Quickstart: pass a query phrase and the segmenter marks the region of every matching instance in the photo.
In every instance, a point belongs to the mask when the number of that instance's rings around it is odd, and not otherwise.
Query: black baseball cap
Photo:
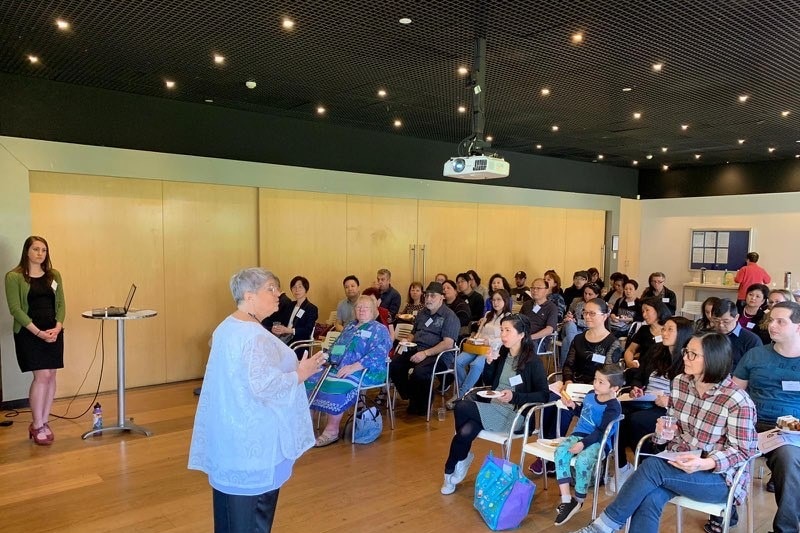
[[[442,295],[444,295],[443,289],[443,285],[440,283],[433,281],[432,283],[431,281],[425,290],[425,293],[434,293]]]

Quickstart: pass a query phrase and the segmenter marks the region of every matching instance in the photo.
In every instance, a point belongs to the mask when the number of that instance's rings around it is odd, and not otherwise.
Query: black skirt
[[[63,328],[55,343],[49,343],[38,337],[23,327],[18,333],[14,334],[15,346],[18,364],[22,372],[46,369],[54,369],[63,368],[64,336]],[[42,278],[31,278],[28,299],[28,314],[38,329],[43,330],[51,329],[56,326],[55,309],[55,295],[53,289],[42,276]]]

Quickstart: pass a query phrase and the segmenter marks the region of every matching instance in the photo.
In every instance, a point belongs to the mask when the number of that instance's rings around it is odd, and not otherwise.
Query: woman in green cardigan
[[[61,276],[52,266],[47,242],[43,237],[31,236],[26,239],[18,266],[5,275],[5,289],[9,310],[14,319],[14,336],[17,359],[22,372],[33,371],[33,378],[29,393],[29,399],[33,420],[29,427],[29,437],[36,445],[50,445],[54,439],[54,435],[48,424],[49,416],[56,389],[56,369],[63,368],[63,323],[65,316],[65,302]]]

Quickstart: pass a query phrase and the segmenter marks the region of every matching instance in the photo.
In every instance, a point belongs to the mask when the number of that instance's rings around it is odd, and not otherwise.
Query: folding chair
[[[337,331],[331,330],[326,335],[324,340],[321,344],[323,350],[329,350],[341,333]]]
[[[558,333],[556,330],[555,332],[538,340],[537,347],[537,355],[544,358],[551,358],[553,365],[553,372],[559,372],[559,359],[557,347],[558,347]]]
[[[535,403],[525,403],[516,410],[516,414],[508,431],[506,432],[482,430],[477,436],[478,439],[485,440],[499,444],[502,446],[503,455],[506,460],[510,462],[511,448],[514,440],[521,439],[525,436],[525,428],[523,425],[523,430],[519,432],[515,432],[518,423],[526,417],[528,409],[534,409],[545,404]],[[483,387],[476,387],[467,392],[465,397],[473,392],[481,390],[492,390],[488,385]]]
[[[319,341],[308,339],[304,340],[300,340],[292,342],[288,347],[294,351],[298,349],[307,349],[309,356],[314,354],[316,349],[323,349],[323,343]]]
[[[396,323],[395,326],[395,339],[393,340],[399,339],[405,336],[410,334],[413,330],[413,324],[403,323]]]
[[[357,389],[357,399],[353,409],[353,426],[351,438],[351,443],[354,443],[355,435],[355,419],[357,412],[360,399],[363,392],[372,389],[385,389],[387,400],[387,409],[390,420],[390,426],[393,431],[395,428],[395,423],[392,397],[390,395],[389,365],[390,360],[387,356],[386,361],[386,378],[383,383],[371,385],[363,385],[363,381],[365,372],[361,370],[361,377],[360,377]]]
[[[433,395],[434,382],[437,376],[441,378],[442,389],[441,392],[444,402],[444,396],[446,392],[445,381],[445,375],[452,374],[454,378],[454,382],[453,386],[458,390],[458,378],[455,369],[455,360],[459,351],[459,347],[454,347],[438,354],[434,363],[429,389],[428,403],[426,421],[430,422],[431,406]],[[437,371],[439,362],[444,360],[445,354],[452,354],[453,361],[451,366],[445,365],[445,369]]]

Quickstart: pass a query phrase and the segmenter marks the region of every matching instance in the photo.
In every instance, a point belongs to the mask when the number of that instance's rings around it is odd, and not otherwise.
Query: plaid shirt
[[[695,387],[693,378],[683,374],[674,379],[671,394],[671,406],[668,413],[676,418],[678,427],[675,438],[666,446],[673,451],[703,450],[705,456],[714,459],[716,465],[712,472],[723,475],[728,486],[732,485],[737,468],[757,452],[756,413],[755,406],[746,392],[736,387],[730,376],[714,386],[704,395],[700,395]],[[750,472],[746,470],[735,490],[734,495],[738,505],[743,502],[750,479]]]

